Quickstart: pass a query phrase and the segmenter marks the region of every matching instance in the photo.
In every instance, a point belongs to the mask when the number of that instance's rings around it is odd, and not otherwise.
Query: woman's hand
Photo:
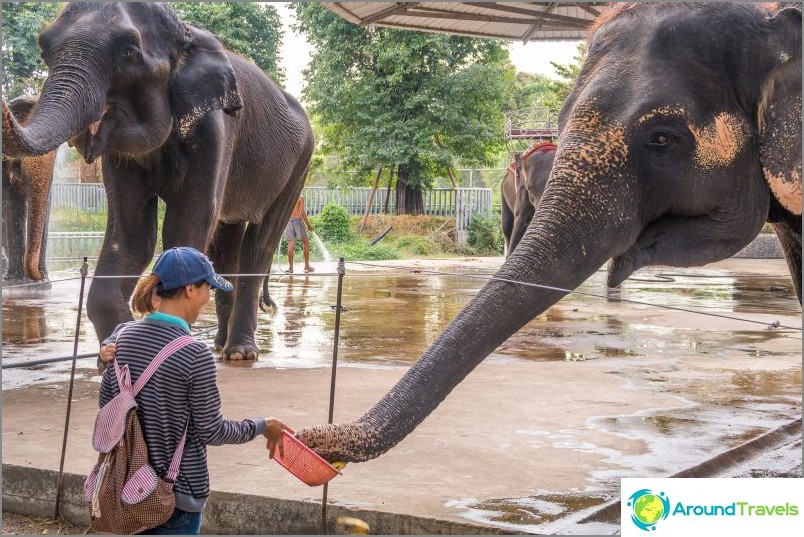
[[[116,346],[114,343],[110,343],[105,345],[100,348],[100,357],[103,362],[106,363],[113,361],[115,357],[116,351]]]
[[[263,434],[267,440],[266,446],[269,451],[269,458],[274,459],[276,448],[279,448],[280,457],[284,457],[283,435],[282,431],[288,427],[275,418],[266,418],[266,428]]]

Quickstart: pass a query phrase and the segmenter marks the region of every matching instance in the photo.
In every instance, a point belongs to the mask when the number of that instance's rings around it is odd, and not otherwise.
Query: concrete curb
[[[201,534],[226,534],[261,535],[280,534],[291,535],[316,534],[320,533],[321,515],[321,502],[291,500],[252,495],[212,491],[204,512]],[[348,516],[365,521],[370,527],[370,533],[386,535],[424,535],[428,534],[487,535],[512,534],[509,530],[476,524],[460,523],[439,519],[363,509],[350,509],[335,505],[327,505],[328,534],[344,534],[343,530],[336,525],[337,517]],[[2,511],[34,516],[53,517],[59,472],[4,463],[2,467]],[[89,517],[83,497],[84,475],[65,473],[61,510],[65,519],[76,525],[89,525]]]
[[[784,258],[784,253],[777,236],[773,233],[761,233],[753,241],[739,252],[732,257],[738,258],[769,259],[777,259]]]

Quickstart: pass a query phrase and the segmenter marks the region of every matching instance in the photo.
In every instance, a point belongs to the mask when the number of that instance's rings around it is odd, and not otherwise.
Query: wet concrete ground
[[[605,273],[599,272],[578,290],[600,297],[571,295],[521,329],[470,375],[408,439],[376,461],[351,466],[330,486],[330,499],[343,504],[483,523],[514,530],[559,531],[574,516],[618,496],[620,477],[669,476],[801,416],[801,331],[767,327],[772,323],[801,328],[801,313],[783,260],[730,260],[702,268],[643,271],[614,292],[604,290]],[[389,264],[491,275],[501,261],[493,258],[464,261],[375,263],[386,268],[347,264],[340,342],[335,420],[355,419],[392,386],[483,284],[481,280],[389,269]],[[261,313],[257,336],[262,355],[257,363],[221,364],[219,375],[226,417],[275,414],[297,429],[326,419],[337,282],[333,264],[319,264],[314,276],[284,276],[271,286],[280,310],[274,318]],[[57,467],[70,362],[57,365],[3,370],[3,462]],[[79,282],[54,282],[50,291],[3,290],[3,364],[71,354]],[[256,443],[210,449],[213,489],[301,499],[320,496],[267,462]],[[73,419],[77,432],[68,445],[67,470],[85,474],[92,462],[89,438],[97,391],[93,359],[80,360]],[[749,464],[739,475],[801,476],[801,445],[769,463]],[[754,320],[760,324],[618,302],[614,297]],[[79,353],[98,349],[92,328],[83,322]],[[214,325],[214,307],[210,304],[197,328]]]

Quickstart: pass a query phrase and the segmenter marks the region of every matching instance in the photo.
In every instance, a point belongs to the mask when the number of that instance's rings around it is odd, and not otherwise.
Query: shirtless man
[[[294,273],[294,248],[296,239],[301,239],[303,243],[303,250],[305,265],[304,272],[310,273],[314,271],[309,262],[309,240],[307,230],[312,231],[313,228],[308,219],[305,208],[303,196],[300,196],[295,205],[292,214],[285,231],[285,236],[288,241],[288,258],[289,264],[288,273]]]

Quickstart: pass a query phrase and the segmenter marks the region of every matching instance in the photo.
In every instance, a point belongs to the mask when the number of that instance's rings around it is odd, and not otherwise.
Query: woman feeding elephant
[[[9,156],[43,155],[69,139],[88,163],[103,155],[103,173],[109,207],[106,233],[95,273],[99,276],[140,274],[152,259],[157,239],[157,199],[163,199],[167,207],[161,236],[165,248],[186,244],[208,253],[218,269],[227,274],[266,274],[294,203],[302,189],[314,144],[310,125],[302,106],[251,62],[223,48],[213,34],[181,22],[167,3],[68,3],[56,20],[42,31],[38,39],[49,71],[37,106],[24,127],[3,103],[3,152]],[[258,351],[254,338],[260,278],[236,278],[234,293],[215,292],[219,327],[214,343],[228,359],[256,359]],[[132,318],[127,304],[135,284],[129,279],[93,279],[86,309],[101,341],[119,324]]]
[[[588,55],[560,115],[558,148],[549,181],[528,230],[497,274],[498,278],[552,286],[551,290],[496,281],[489,282],[390,391],[364,415],[351,423],[308,427],[297,434],[305,443],[330,460],[366,461],[390,449],[416,428],[484,358],[518,329],[566,295],[558,289],[575,289],[612,257],[608,285],[617,286],[635,270],[646,265],[697,266],[730,257],[751,242],[766,221],[772,223],[783,246],[799,301],[801,290],[801,9],[755,4],[636,4],[617,4],[593,26],[588,43]]]

